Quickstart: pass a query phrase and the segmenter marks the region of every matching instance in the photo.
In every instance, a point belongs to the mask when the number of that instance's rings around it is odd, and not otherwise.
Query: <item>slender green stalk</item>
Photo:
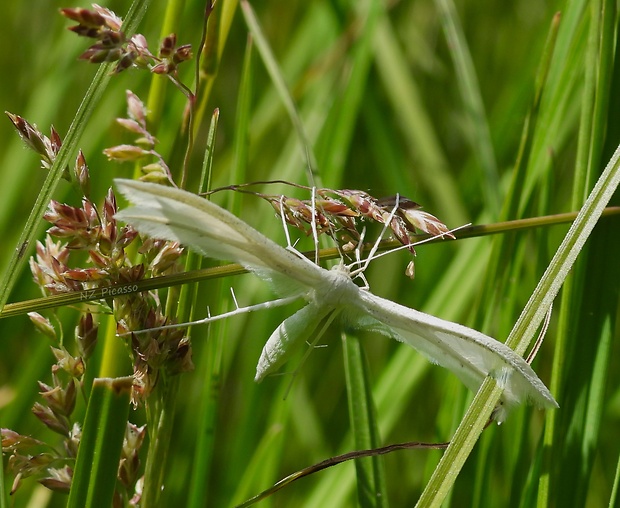
[[[142,501],[145,506],[157,506],[160,502],[160,497],[166,474],[170,469],[167,459],[172,441],[175,405],[179,395],[179,375],[163,373],[160,382],[146,404],[148,425],[150,438],[145,473],[145,483]],[[184,285],[179,292],[173,293],[169,291],[167,299],[168,315],[174,315],[177,321],[183,322],[191,318],[197,293],[196,284]],[[209,190],[207,186],[211,178],[213,155],[218,116],[217,110],[212,119],[212,123],[206,148],[204,152],[199,192],[205,192]],[[200,462],[196,465],[199,471],[208,472],[209,458],[209,442],[202,442],[205,454],[196,453]],[[190,251],[186,260],[186,271],[200,269],[202,257]],[[194,478],[192,493],[193,499],[203,499],[202,492],[205,487],[204,480],[199,486]],[[205,426],[209,427],[216,412],[209,412]],[[215,391],[207,390],[208,395],[212,396]]]
[[[198,508],[204,505],[208,495],[208,484],[204,479],[209,477],[213,464],[213,453],[215,442],[215,431],[217,410],[220,398],[222,369],[222,359],[224,347],[224,339],[221,334],[217,335],[208,333],[209,340],[205,352],[205,361],[200,363],[209,365],[207,372],[207,382],[203,390],[197,417],[198,423],[196,427],[198,433],[191,473],[188,508]],[[213,115],[206,149],[203,160],[200,188],[200,192],[210,191],[214,150],[219,114],[217,110]],[[196,268],[200,267],[203,258],[190,251],[188,255],[188,264],[191,260]],[[191,301],[195,303],[198,289],[197,284],[192,284],[192,289],[181,293],[182,298],[191,294]],[[194,313],[195,307],[191,308]]]
[[[235,484],[232,499],[228,496],[226,500],[227,504],[234,506],[241,504],[255,493],[260,490],[260,486],[268,485],[273,483],[274,475],[278,468],[282,456],[286,449],[288,436],[282,430],[291,418],[292,409],[290,405],[282,403],[270,405],[269,424],[261,435],[257,445],[249,454],[246,448],[241,451],[244,465],[243,474]],[[276,397],[280,401],[285,400],[289,385],[282,383],[277,389]],[[295,397],[295,392],[290,395]]]
[[[149,443],[144,475],[144,484],[141,500],[142,506],[160,506],[162,489],[165,484],[165,476],[168,470],[168,459],[174,426],[174,415],[179,385],[179,376],[162,373],[155,388],[152,392],[146,404],[147,422],[147,427],[149,431]]]
[[[148,94],[148,101],[147,105],[149,126],[152,132],[156,134],[160,127],[162,113],[165,103],[165,95],[169,81],[161,76],[154,75],[151,80],[150,88]],[[166,10],[160,33],[160,38],[162,39],[172,33],[177,33],[182,12],[185,5],[185,0],[171,0],[166,3]]]
[[[122,285],[115,288],[122,294],[152,290],[201,281],[222,278],[247,273],[246,269],[236,264],[228,264],[222,266],[193,270],[181,273],[151,278],[139,281],[134,284]],[[54,295],[21,302],[7,304],[0,314],[0,319],[12,317],[40,310],[105,299],[110,297],[111,288],[98,288],[100,289]],[[499,234],[512,231],[563,224],[573,221],[578,213],[568,213],[502,222],[493,224],[465,227],[459,230],[457,240],[479,237],[492,234]],[[340,254],[336,248],[320,249],[320,260],[339,259]],[[381,243],[380,252],[398,247],[399,243],[393,240],[388,240]],[[620,207],[609,207],[603,213],[603,217],[612,217],[620,214]],[[310,258],[314,256],[314,252],[307,252],[303,254]],[[442,242],[446,240],[437,239],[426,243]],[[419,239],[427,238],[422,234]]]
[[[201,126],[204,118],[208,103],[211,97],[211,92],[216,79],[224,46],[230,34],[231,24],[237,8],[238,0],[222,0],[217,2],[217,7],[210,16],[210,25],[204,47],[204,51],[199,70],[201,78],[201,83],[200,87],[197,91],[197,96],[199,100],[199,104],[197,108],[195,118],[195,127]]]

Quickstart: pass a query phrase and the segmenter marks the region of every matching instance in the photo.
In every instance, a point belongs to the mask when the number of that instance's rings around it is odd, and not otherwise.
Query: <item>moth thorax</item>
[[[347,266],[340,264],[335,266],[330,270],[325,270],[325,276],[321,284],[315,287],[315,298],[317,302],[323,305],[328,305],[335,306],[349,302],[356,297],[359,290],[358,286],[351,280]]]

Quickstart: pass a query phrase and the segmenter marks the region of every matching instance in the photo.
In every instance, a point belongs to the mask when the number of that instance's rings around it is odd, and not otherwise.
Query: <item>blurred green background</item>
[[[451,226],[497,222],[506,203],[516,203],[510,219],[578,210],[574,195],[584,195],[619,141],[614,91],[616,14],[609,3],[525,0],[513,1],[318,1],[312,2],[266,1],[252,4],[298,108],[324,187],[362,189],[377,197],[400,193],[416,201]],[[617,474],[620,406],[616,315],[619,280],[612,259],[618,229],[616,219],[607,219],[599,235],[611,243],[596,241],[583,258],[569,303],[558,304],[534,369],[549,386],[558,334],[566,334],[566,358],[554,390],[561,407],[554,417],[530,407],[517,408],[505,424],[487,429],[459,477],[448,506],[608,506]],[[250,497],[295,470],[352,449],[339,329],[336,325],[300,369],[286,398],[292,376],[273,376],[257,386],[252,379],[263,343],[293,307],[253,314],[193,332],[195,371],[182,379],[164,494],[166,505],[184,506],[196,485],[191,480],[200,422],[206,414],[214,417],[214,441],[203,506],[229,506]],[[505,339],[568,227],[562,226],[503,235],[510,247],[491,271],[489,260],[495,239],[488,237],[419,247],[414,282],[405,277],[406,253],[386,257],[372,265],[367,276],[374,293]],[[309,186],[304,148],[254,46],[248,75],[242,71],[248,48],[248,28],[236,2],[219,1],[215,9],[235,11],[229,31],[220,26],[224,47],[198,133],[188,189],[195,189],[211,111],[220,108],[214,164],[214,186],[277,178]],[[77,59],[88,43],[65,30],[69,24],[57,9],[77,5],[52,1],[33,3],[10,2],[4,6],[5,27],[0,31],[1,109],[23,116],[47,134],[52,123],[63,137],[97,67]],[[472,397],[451,373],[432,366],[406,347],[380,336],[364,335],[363,343],[370,370],[382,443],[449,440]],[[37,398],[36,379],[47,380],[52,359],[47,340],[36,333],[25,315],[0,321],[0,424],[25,434],[40,435],[41,429],[29,409]],[[45,176],[35,155],[27,151],[8,120],[0,123],[0,218],[2,267],[6,265]],[[130,89],[147,102],[151,81],[165,78],[131,70],[113,78],[80,141],[90,167],[94,194],[101,201],[115,176],[131,177],[134,167],[106,162],[102,149],[130,140],[113,121],[125,113],[125,89]],[[357,506],[354,467],[351,462],[296,482],[259,506]],[[402,451],[383,457],[390,506],[413,506],[442,454],[434,451]],[[249,275],[201,283],[197,315],[232,308],[228,288],[232,286],[242,306],[272,298],[269,288]],[[160,123],[152,129],[174,173],[179,170],[184,140],[179,135],[185,100],[168,82]],[[555,12],[563,12],[558,37],[526,152],[523,183],[516,188],[510,186],[525,121],[535,101],[536,81]],[[280,223],[267,204],[254,197],[223,193],[213,198],[277,241],[285,242]],[[174,26],[180,43],[198,44],[202,27],[202,2],[186,1]],[[206,344],[215,337],[224,337],[219,399],[210,407],[204,392],[211,361]],[[63,506],[64,496],[47,496],[34,482],[27,482],[15,496],[15,506]],[[154,51],[160,39],[167,3],[154,0],[140,27]],[[27,271],[12,292],[11,303],[41,296]],[[583,160],[593,161],[583,190],[574,190],[576,169]],[[78,312],[67,307],[56,311],[70,338]],[[54,197],[77,206],[79,200],[62,181]],[[540,480],[549,471],[549,496],[536,500]],[[585,156],[580,136],[587,127],[596,134]],[[127,3],[115,1],[106,5],[123,17]],[[600,29],[591,30],[602,5],[607,9]],[[189,85],[194,80],[190,63],[180,73]],[[289,373],[298,367],[302,351],[284,369]],[[545,424],[554,428],[545,447],[542,442]],[[258,188],[272,194],[291,190],[274,186]],[[612,38],[598,38],[607,22]],[[246,106],[240,98],[240,89],[250,95]],[[131,418],[138,423],[144,418],[139,409]]]

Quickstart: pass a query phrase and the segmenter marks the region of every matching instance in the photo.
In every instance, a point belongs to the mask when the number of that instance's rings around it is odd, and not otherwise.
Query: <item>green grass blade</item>
[[[153,76],[148,94],[148,101],[147,106],[149,125],[152,133],[157,134],[159,129],[163,110],[165,105],[165,95],[170,83],[168,79],[163,79],[159,76]],[[179,33],[180,24],[183,8],[186,2],[183,0],[171,0],[166,3],[166,10],[160,33],[160,39],[163,39],[172,33]]]
[[[213,465],[213,452],[215,441],[215,431],[217,410],[220,394],[220,380],[222,375],[223,333],[213,334],[207,333],[209,340],[200,364],[209,366],[206,370],[206,382],[199,404],[196,427],[198,432],[189,485],[188,508],[204,506],[204,500],[208,498],[208,484],[205,480],[209,475]],[[212,117],[203,163],[199,193],[210,190],[217,128],[219,117],[219,111],[215,111]],[[194,265],[192,269],[200,268],[203,258],[191,251],[188,255],[188,262],[192,261]],[[191,284],[192,291],[187,290],[188,300],[191,294],[191,302],[196,302],[198,291],[198,284]],[[193,305],[191,315],[186,317],[190,320],[194,319],[195,307]],[[179,317],[184,320],[184,316]]]
[[[522,356],[543,320],[558,292],[601,214],[620,182],[620,145],[607,166],[554,256],[550,264],[515,325],[506,343]],[[483,384],[458,429],[455,435],[422,495],[418,503],[419,507],[440,506],[475,444],[500,396],[501,392],[493,380],[487,379]]]
[[[0,508],[6,508],[10,505],[8,503],[7,493],[5,487],[5,480],[4,463],[4,459],[0,464]],[[5,428],[2,425],[2,420],[0,420],[0,427]]]
[[[308,179],[311,185],[321,186],[316,159],[304,125],[300,117],[295,103],[289,91],[279,66],[270,48],[267,40],[250,4],[245,0],[241,0],[241,7],[250,32],[254,38],[256,45],[279,96],[283,103],[298,137],[304,154]]]
[[[11,291],[19,276],[27,259],[26,253],[28,248],[34,244],[37,228],[55,189],[62,176],[64,170],[76,152],[77,145],[88,121],[100,99],[111,77],[111,72],[115,63],[101,65],[82,101],[78,110],[64,139],[63,144],[45,181],[27,221],[17,246],[0,282],[0,310],[6,303]],[[124,28],[127,35],[131,36],[142,18],[151,0],[135,0],[128,12]]]
[[[204,480],[209,477],[214,465],[214,451],[216,443],[216,420],[218,407],[220,403],[221,389],[221,380],[223,373],[223,359],[225,340],[225,326],[220,333],[209,333],[209,339],[199,365],[206,365],[206,382],[203,389],[201,398],[198,402],[199,411],[194,416],[196,424],[197,437],[191,472],[191,476],[189,484],[188,508],[201,508],[210,495],[208,482]]]
[[[26,224],[18,244],[0,283],[0,307],[4,306],[27,258],[24,254],[29,245],[33,243],[37,228],[54,190],[61,178],[65,167],[69,164],[69,157],[75,152],[79,138],[94,107],[98,101],[111,77],[110,72],[115,64],[107,64],[100,67],[88,91],[64,140],[62,147],[49,172]]]
[[[368,367],[364,357],[359,338],[344,334],[342,338],[344,351],[346,381],[348,397],[349,411],[355,449],[360,450],[375,448],[381,446],[377,425],[374,402],[369,384],[369,377]],[[355,460],[357,482],[358,502],[361,507],[377,508],[386,506],[388,498],[386,489],[383,462],[381,456],[374,456]]]
[[[144,483],[141,500],[144,506],[159,506],[165,481],[165,475],[169,472],[168,461],[174,427],[174,416],[179,390],[179,376],[162,373],[146,404],[146,411],[149,436],[149,443],[144,474]]]
[[[346,80],[341,93],[341,100],[333,102],[317,143],[316,149],[320,167],[327,185],[336,186],[341,185],[340,180],[350,153],[357,118],[364,112],[363,96],[371,66],[373,54],[373,43],[379,18],[384,14],[380,1],[376,0],[357,2],[357,14],[362,25],[357,38],[351,49],[351,61],[348,62]]]
[[[190,185],[195,188],[212,109],[221,111],[217,143],[213,144],[213,187],[274,178],[306,184],[304,149],[314,150],[325,186],[362,189],[378,197],[400,191],[452,226],[496,221],[481,163],[486,154],[496,159],[505,221],[528,216],[531,221],[497,223],[462,232],[473,239],[419,246],[414,282],[403,277],[407,253],[397,253],[373,262],[366,273],[373,294],[479,329],[500,340],[505,339],[569,226],[534,228],[579,207],[620,139],[620,95],[604,91],[619,89],[617,17],[609,0],[478,2],[355,1],[266,3],[248,2],[266,48],[253,55],[250,101],[243,94],[248,25],[235,0],[218,0],[209,21],[208,39],[200,63],[199,110],[194,118],[196,148],[190,159]],[[252,380],[263,343],[292,308],[250,314],[191,331],[195,371],[181,376],[165,467],[162,506],[227,506],[250,498],[291,473],[357,448],[347,409],[348,396],[337,324],[326,333],[323,347],[314,349],[301,369],[294,360],[278,375],[256,386]],[[548,381],[562,408],[544,413],[528,407],[517,408],[504,424],[484,431],[444,500],[444,506],[516,507],[618,504],[618,436],[617,286],[618,218],[613,216],[598,224],[561,292],[564,303],[555,307],[547,337],[533,368]],[[7,79],[0,80],[0,95],[10,109],[46,130],[50,124],[66,132],[97,67],[75,61],[86,43],[66,32],[67,22],[42,3],[6,2],[1,60]],[[359,342],[367,359],[380,445],[406,441],[444,442],[453,436],[472,396],[449,372],[434,367],[414,352],[374,334],[363,334]],[[39,298],[26,268],[15,285],[0,320],[0,420],[22,434],[47,439],[30,410],[38,396],[36,380],[49,378],[50,345],[35,334],[23,313],[41,308],[46,318],[55,313],[66,338],[71,336],[76,310],[106,296],[99,291]],[[145,98],[154,79],[171,93],[150,95],[149,109],[161,117],[157,127],[158,148],[174,172],[181,168],[186,135],[178,129],[187,100],[166,84],[166,78],[131,69],[111,81],[79,142],[91,169],[93,199],[99,203],[113,177],[130,175],[134,165],[110,165],[100,150],[128,140],[112,120],[126,110],[123,91],[128,88]],[[133,292],[201,282],[196,293],[188,287],[179,291],[179,317],[193,307],[197,318],[231,309],[230,285],[243,306],[274,298],[268,287],[235,265],[181,273],[115,288]],[[0,203],[0,228],[4,233],[6,266],[45,175],[6,122],[0,123],[3,184]],[[352,463],[336,465],[288,485],[257,506],[353,506],[362,481]],[[384,455],[386,504],[411,507],[427,485],[444,451],[407,450]],[[192,43],[195,57],[204,24],[204,2],[151,2],[141,30],[154,54],[165,24],[177,18],[178,43]],[[282,245],[285,237],[271,207],[253,196],[222,192],[210,197]],[[65,505],[67,499],[36,484],[37,477],[25,479],[10,504],[17,508]],[[120,343],[106,317],[98,313],[99,336]],[[74,206],[78,197],[62,182],[53,196]],[[85,391],[101,364],[101,346],[88,364]],[[191,61],[179,67],[179,76],[191,87],[194,77]],[[276,195],[290,190],[265,184],[252,189]],[[299,250],[312,250],[311,241],[299,233]],[[128,372],[127,355],[112,364]],[[306,192],[296,188],[291,197],[308,199]],[[306,141],[291,125],[301,123]],[[359,395],[351,404],[370,404]],[[361,423],[368,437],[373,425]],[[572,175],[576,158],[580,176]]]
[[[528,174],[528,164],[537,127],[541,97],[546,84],[552,57],[557,39],[560,17],[556,13],[551,24],[536,77],[536,83],[533,102],[525,120],[515,164],[511,177],[511,183],[505,199],[501,215],[501,220],[508,220],[518,216],[523,186]],[[494,239],[490,259],[487,270],[486,282],[480,300],[487,303],[479,307],[477,321],[483,323],[489,320],[489,308],[499,308],[495,302],[501,301],[512,274],[507,270],[502,269],[502,265],[512,259],[512,255],[517,239],[514,235],[500,235]]]
[[[233,171],[231,177],[231,183],[241,183],[245,181],[248,170],[250,122],[252,101],[253,85],[253,42],[250,35],[247,42],[243,64],[241,83],[239,90],[239,95],[237,101],[237,115],[235,124],[234,153],[235,158]],[[240,201],[234,193],[230,198],[235,200],[235,206],[230,208],[232,212],[237,214],[239,213]]]
[[[223,0],[217,3],[217,7],[211,14],[209,23],[213,23],[214,26],[210,25],[207,34],[203,56],[199,71],[201,74],[201,86],[197,93],[199,100],[199,104],[195,114],[196,118],[195,127],[200,126],[207,110],[207,105],[211,97],[211,93],[216,80],[222,55],[223,49],[230,35],[231,25],[234,16],[237,9],[238,0]]]
[[[82,433],[67,508],[83,508],[111,506],[116,480],[117,473],[129,412],[131,391],[133,384],[133,378],[96,378],[93,383]]]
[[[620,487],[620,454],[616,465],[616,469],[614,479],[612,490],[610,497],[608,507],[612,508],[617,506],[618,495],[618,491]]]
[[[584,261],[579,263],[564,288],[554,360],[551,388],[563,398],[564,412],[547,415],[545,433],[545,474],[541,479],[537,505],[542,507],[565,502],[585,503],[597,444],[603,409],[612,335],[606,324],[616,313],[614,302],[618,297],[601,289],[613,272],[614,261],[609,258],[609,253],[618,248],[609,227],[606,223],[598,228],[590,245],[586,247]],[[581,122],[572,197],[573,207],[578,207],[592,186],[599,168],[609,117],[616,115],[608,108],[611,82],[610,72],[613,67],[616,14],[615,4],[611,2],[592,2],[590,6],[590,30],[587,55],[585,63],[586,75],[582,104]],[[569,500],[559,483],[552,476],[552,465],[559,456],[564,457],[556,472],[573,487]],[[582,445],[565,449],[561,435],[569,430]],[[586,334],[590,338],[586,344],[580,339]],[[580,309],[576,320],[574,311]],[[571,467],[578,462],[580,467]],[[603,268],[609,264],[611,269]]]
[[[552,171],[555,160],[549,155],[549,146],[559,149],[569,141],[578,119],[578,95],[582,82],[582,75],[575,72],[575,68],[583,65],[588,29],[588,17],[583,14],[587,7],[587,2],[580,0],[568,3],[567,8],[563,10],[558,33],[554,45],[553,54],[546,77],[537,122],[536,134],[532,144],[528,167],[528,172],[522,186],[516,190],[520,193],[519,212],[517,216],[521,216],[531,203],[532,194],[539,183]]]
[[[383,17],[379,22],[375,43],[375,60],[382,84],[390,102],[393,113],[410,150],[409,157],[417,163],[422,170],[416,173],[416,178],[420,180],[431,197],[435,207],[442,210],[442,218],[449,224],[460,224],[466,215],[461,196],[449,171],[449,164],[442,149],[440,141],[432,124],[430,113],[426,108],[418,85],[407,71],[406,59],[394,35],[395,31],[387,18]]]
[[[453,0],[437,0],[436,3],[440,12],[443,27],[456,72],[457,82],[464,105],[464,113],[471,129],[466,129],[470,136],[469,141],[471,145],[476,159],[482,171],[483,189],[487,207],[495,217],[499,213],[500,205],[500,184],[497,166],[488,123],[479,85],[474,66],[456,10]]]

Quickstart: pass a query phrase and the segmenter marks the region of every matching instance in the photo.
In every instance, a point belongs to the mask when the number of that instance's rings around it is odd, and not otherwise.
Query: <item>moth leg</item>
[[[291,373],[292,378],[285,392],[284,398],[286,399],[290,391],[298,373],[309,357],[313,350],[319,347],[318,343],[325,333],[328,328],[340,312],[338,311],[333,311],[327,318],[324,324],[311,342],[305,341],[308,347],[299,363]]]

